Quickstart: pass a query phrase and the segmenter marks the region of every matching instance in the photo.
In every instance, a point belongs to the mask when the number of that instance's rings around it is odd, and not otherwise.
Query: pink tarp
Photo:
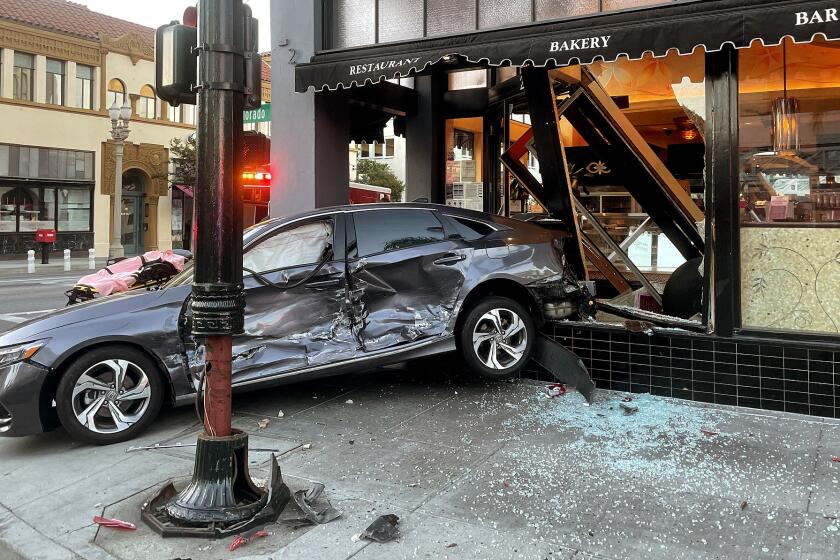
[[[141,256],[126,258],[92,274],[87,275],[79,279],[76,284],[90,287],[94,289],[101,295],[106,296],[112,294],[126,291],[136,283],[138,272],[146,265],[156,262],[170,262],[179,273],[184,268],[185,258],[168,251],[149,251]]]

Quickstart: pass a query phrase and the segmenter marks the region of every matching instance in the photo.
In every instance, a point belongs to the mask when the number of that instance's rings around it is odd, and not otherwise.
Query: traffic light
[[[155,35],[155,66],[156,92],[158,96],[173,106],[177,106],[183,103],[196,105],[196,94],[193,88],[197,81],[197,31],[195,23],[195,8],[186,8],[184,15],[184,20],[188,25],[183,25],[175,21],[157,28]]]
[[[183,24],[175,21],[157,28],[155,36],[155,49],[156,91],[158,96],[173,106],[183,104],[196,104],[196,88],[199,82],[197,57],[199,48],[197,37],[197,17],[196,8],[190,6],[184,11]],[[240,45],[244,68],[244,83],[236,84],[244,95],[245,109],[255,109],[261,107],[261,61],[258,50],[258,20],[252,17],[252,12],[250,6],[242,5],[242,45]]]

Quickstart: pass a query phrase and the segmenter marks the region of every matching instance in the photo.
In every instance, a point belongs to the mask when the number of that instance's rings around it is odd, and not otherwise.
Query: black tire
[[[62,425],[74,440],[100,445],[116,443],[131,439],[147,429],[160,412],[164,398],[165,386],[158,366],[148,355],[135,348],[119,345],[98,348],[84,353],[73,361],[63,374],[58,386],[55,398],[58,416]],[[94,428],[90,428],[77,418],[77,412],[91,410],[90,418]],[[122,398],[113,385],[119,375],[116,371],[123,371]],[[119,416],[113,415],[114,406]],[[84,374],[87,378],[79,383]]]
[[[460,350],[469,368],[480,376],[493,379],[506,379],[516,376],[529,361],[533,344],[537,334],[532,316],[522,305],[512,299],[496,296],[492,296],[483,299],[466,311],[466,315],[457,334]],[[488,337],[492,334],[490,330],[495,322],[485,317],[494,310],[499,310],[503,328],[507,329],[512,322],[510,318],[516,315],[522,324],[522,329],[513,335],[508,341],[507,347],[521,350],[520,356],[514,360],[514,355],[505,350],[501,351],[501,358],[496,358],[494,362],[489,358],[495,341],[497,346],[501,338],[494,336],[492,340],[480,342],[477,351],[473,335],[479,336],[484,331]],[[492,368],[487,362],[493,363]]]

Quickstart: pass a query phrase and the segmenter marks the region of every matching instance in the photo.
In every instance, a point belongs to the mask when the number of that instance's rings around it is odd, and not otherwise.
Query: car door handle
[[[318,280],[314,280],[306,283],[307,288],[319,289],[323,288],[340,286],[342,280],[338,278],[334,278],[332,279]]]
[[[462,261],[466,259],[466,255],[461,253],[448,253],[440,258],[432,262],[436,265],[444,265],[453,264]]]

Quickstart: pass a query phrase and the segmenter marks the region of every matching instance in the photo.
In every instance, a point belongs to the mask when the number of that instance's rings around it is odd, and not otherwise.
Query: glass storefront
[[[0,255],[10,255],[19,254],[35,247],[34,236],[38,229],[55,229],[59,234],[58,246],[85,252],[92,242],[93,222],[94,152],[5,144],[0,144]]]
[[[445,191],[445,203],[450,206],[479,210],[484,210],[484,187],[482,170],[483,160],[483,122],[482,118],[447,119],[445,132],[446,166]]]
[[[837,333],[840,326],[840,298],[836,295],[840,282],[840,169],[840,79],[836,70],[840,64],[840,42],[815,41],[809,44],[796,44],[786,39],[781,46],[755,46],[739,53],[739,120],[742,323],[744,327]]]

